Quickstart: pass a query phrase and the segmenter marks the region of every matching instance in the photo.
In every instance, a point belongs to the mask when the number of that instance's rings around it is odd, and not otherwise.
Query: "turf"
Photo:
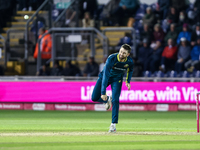
[[[0,149],[14,149],[37,149],[41,150],[58,149],[200,149],[200,134],[196,133],[196,116],[195,112],[120,112],[119,119],[119,123],[117,126],[117,133],[107,133],[111,118],[111,112],[80,112],[58,111],[10,111],[0,110]]]

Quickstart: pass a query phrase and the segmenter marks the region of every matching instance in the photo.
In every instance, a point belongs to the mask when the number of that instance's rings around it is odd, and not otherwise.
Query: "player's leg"
[[[113,82],[111,85],[112,91],[112,123],[118,123],[118,119],[119,107],[119,99],[121,91],[122,83],[121,79],[120,81]]]
[[[112,122],[110,127],[109,132],[116,132],[116,125],[118,122],[119,105],[119,101],[120,93],[121,93],[122,81],[118,82],[120,81],[115,81],[117,82],[113,82],[111,85],[112,91]]]
[[[107,101],[105,101],[102,99],[101,98],[101,90],[102,78],[98,78],[98,79],[95,86],[93,90],[92,97],[91,96],[92,101],[97,102],[103,103],[107,103]]]

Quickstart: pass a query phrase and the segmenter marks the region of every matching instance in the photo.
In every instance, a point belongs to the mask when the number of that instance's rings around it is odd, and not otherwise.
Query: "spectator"
[[[170,5],[170,0],[158,0],[158,7],[155,9],[161,14],[162,14],[161,20],[162,19],[166,19]]]
[[[138,57],[137,64],[140,64],[145,72],[146,69],[147,71],[148,65],[148,60],[147,62],[148,58],[152,52],[153,50],[150,48],[149,43],[147,39],[143,39],[143,46],[139,48],[138,53]]]
[[[165,47],[163,52],[162,53],[161,63],[160,70],[164,72],[166,71],[173,70],[174,70],[174,66],[177,58],[177,50],[178,50],[176,46],[174,46],[174,43],[172,39],[168,39],[168,46]]]
[[[143,24],[148,24],[148,26],[153,27],[153,26],[155,22],[155,16],[151,9],[151,7],[147,7],[146,9],[146,13],[143,18],[143,20],[142,18]]]
[[[178,21],[178,15],[176,9],[174,7],[170,7],[170,11],[167,17],[167,23],[169,24],[173,23],[177,23]]]
[[[71,65],[71,60],[67,61],[69,62],[66,62],[65,68],[63,70],[62,75],[67,76],[81,76],[81,74],[80,69],[76,66],[72,64]]]
[[[43,68],[40,68],[39,72],[36,73],[37,76],[49,76],[50,74],[49,64],[46,64],[41,67]]]
[[[5,27],[6,25],[7,27],[7,21],[11,22],[12,21],[11,16],[12,18],[12,15],[16,13],[16,1],[14,0],[5,0],[7,1],[3,0],[0,0],[0,31],[0,33],[2,29],[1,28]]]
[[[52,41],[51,36],[52,35],[48,34],[44,36],[40,44],[41,44],[41,52],[42,64],[45,64],[46,61],[51,58],[51,57]],[[40,34],[38,38],[39,39],[41,38],[43,34],[47,32],[45,29],[46,28],[40,28],[39,30],[39,34]],[[35,60],[38,56],[38,43],[37,43],[35,49],[34,56]]]
[[[123,20],[124,22],[123,18],[126,17],[132,17],[135,13],[139,7],[139,0],[120,0],[119,6],[117,8],[112,14],[112,16],[117,16],[117,21],[115,22],[119,25],[123,25]]]
[[[89,61],[86,65],[84,69],[83,74],[85,76],[98,76],[99,70],[99,65],[94,61],[94,57],[89,57]]]
[[[91,16],[90,16],[92,20],[94,17],[95,11],[97,10],[98,6],[97,0],[80,0],[79,3],[80,16],[79,16],[81,20],[83,18],[85,13],[88,12],[89,12]]]
[[[195,0],[194,5],[194,11],[196,15],[195,16],[195,20],[199,22],[200,20],[199,15],[200,17],[200,0]]]
[[[155,24],[154,27],[154,31],[153,35],[154,37],[154,41],[158,41],[158,40],[162,42],[164,41],[165,34],[159,24]]]
[[[118,7],[120,0],[111,0],[108,2],[109,3],[105,5],[101,14],[100,13],[100,17],[103,21],[103,25],[106,26],[113,26],[114,24],[114,23],[116,16],[113,16],[111,17],[112,14]]]
[[[184,24],[188,24],[189,23],[188,20],[187,16],[184,11],[181,11],[179,14],[179,18],[177,26],[177,30],[180,32]]]
[[[58,76],[62,75],[62,72],[63,70],[62,66],[59,65],[59,61],[56,61],[53,68],[51,70],[51,75],[54,76]]]
[[[164,47],[163,47],[161,42],[160,41],[156,41],[156,46],[155,46],[151,55],[148,59],[148,63],[147,64],[149,65],[148,70],[149,70],[153,73],[159,69],[159,64],[161,60],[161,57]]]
[[[180,44],[180,39],[183,37],[185,37],[187,41],[189,41],[190,43],[191,39],[191,32],[188,31],[188,24],[183,24],[183,31],[179,33],[177,40],[177,44]]]
[[[186,10],[187,6],[186,0],[171,0],[171,6],[175,8],[178,12],[185,10]]]
[[[187,45],[187,41],[186,38],[182,37],[184,38],[181,38],[181,44],[179,48],[178,49],[178,53],[177,58],[178,58],[176,63],[175,66],[175,70],[178,74],[179,73],[183,70],[184,63],[188,60],[190,56],[190,52],[191,50],[190,46]]]
[[[200,24],[199,21],[196,25],[196,30],[192,32],[191,39],[191,46],[195,46],[196,45],[196,41],[200,36]]]
[[[133,45],[132,40],[132,35],[130,33],[126,32],[124,37],[120,39],[119,44],[118,42],[118,46],[120,46],[120,47],[124,44],[129,44],[131,47]]]
[[[185,66],[185,67],[189,72],[193,72],[194,69],[196,64],[198,64],[200,61],[200,36],[197,40],[196,45],[195,45],[190,53],[191,59],[186,62],[184,66]]]
[[[173,39],[171,40],[176,41],[178,36],[178,34],[175,29],[175,24],[171,24],[170,26],[170,30],[167,34],[164,39],[164,40],[167,45],[168,39]]]
[[[75,7],[76,6],[71,6],[71,7],[67,9],[66,13],[65,24],[64,26],[69,27],[76,27],[76,19],[77,13]]]
[[[89,12],[85,12],[84,17],[82,20],[83,27],[86,27],[84,28],[89,27],[94,27],[94,21],[95,20],[91,19],[90,14]]]
[[[148,41],[152,41],[151,40],[153,36],[152,32],[148,25],[149,24],[144,24],[143,26],[143,30],[140,34],[140,41],[142,42],[143,39],[147,39]]]

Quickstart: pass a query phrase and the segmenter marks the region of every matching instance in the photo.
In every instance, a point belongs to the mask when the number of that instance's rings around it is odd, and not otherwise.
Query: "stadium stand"
[[[1,6],[0,11],[7,11],[13,8],[13,12],[9,14],[10,18],[6,20],[1,15],[0,19],[5,23],[1,25],[0,41],[1,55],[0,63],[5,69],[5,75],[35,75],[36,71],[36,67],[38,60],[33,58],[33,54],[38,38],[38,29],[44,27],[48,30],[54,27],[60,28],[77,27],[81,27],[86,23],[82,21],[85,12],[90,12],[91,18],[94,22],[94,26],[100,33],[85,30],[73,31],[77,34],[81,35],[81,41],[74,43],[67,42],[65,41],[70,32],[64,32],[65,36],[56,36],[54,47],[57,59],[59,65],[65,68],[66,63],[70,60],[72,65],[80,66],[79,67],[81,71],[80,75],[81,75],[87,62],[87,60],[90,56],[94,57],[96,62],[101,64],[105,56],[117,51],[123,42],[130,42],[133,50],[132,55],[135,62],[138,60],[138,52],[142,45],[142,41],[146,38],[149,42],[149,45],[155,50],[156,45],[161,41],[161,47],[165,47],[169,38],[173,38],[173,41],[177,41],[176,45],[179,49],[179,41],[183,37],[192,42],[187,45],[193,49],[196,45],[196,41],[199,36],[199,15],[198,17],[199,0],[191,4],[188,0],[184,0],[179,6],[177,1],[173,0],[167,1],[167,5],[163,5],[164,1],[159,0],[155,3],[149,4],[142,3],[137,0],[134,1],[135,3],[134,9],[127,14],[124,11],[123,18],[114,18],[119,16],[112,17],[119,8],[121,9],[125,8],[122,4],[126,5],[123,0],[111,0],[104,4],[98,4],[96,0],[92,5],[84,5],[92,2],[89,0],[81,0],[80,2],[75,0],[67,1],[62,2],[58,0],[45,0],[39,7],[34,4],[32,8],[37,11],[22,11],[21,0],[19,4],[14,3],[4,10]],[[137,76],[145,75],[148,70],[148,77],[157,76],[163,77],[170,76],[165,72],[163,72],[157,67],[153,69],[136,69],[140,67],[136,65],[135,69],[140,72],[134,74]],[[186,59],[188,60],[184,60],[183,68],[179,71],[172,67],[170,72],[174,71],[177,76],[185,76],[184,71],[189,71],[189,76],[197,76],[199,62],[193,69],[184,64],[191,58]],[[66,26],[66,22],[69,24],[70,20],[70,13],[73,17],[73,25]],[[155,66],[161,66],[161,56],[155,60],[157,60]],[[56,64],[51,59],[47,61],[50,63],[50,69]],[[148,55],[148,60],[152,59],[154,50],[152,53]],[[107,39],[108,50],[106,48],[104,35]],[[28,6],[32,3],[27,3],[26,10],[32,10]],[[154,26],[157,31],[153,32]],[[20,11],[16,11],[19,6]],[[0,2],[3,4],[2,0]]]

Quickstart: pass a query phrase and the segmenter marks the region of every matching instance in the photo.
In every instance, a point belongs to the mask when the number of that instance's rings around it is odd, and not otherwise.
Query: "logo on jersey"
[[[127,64],[125,64],[124,67],[127,68],[130,66]]]

